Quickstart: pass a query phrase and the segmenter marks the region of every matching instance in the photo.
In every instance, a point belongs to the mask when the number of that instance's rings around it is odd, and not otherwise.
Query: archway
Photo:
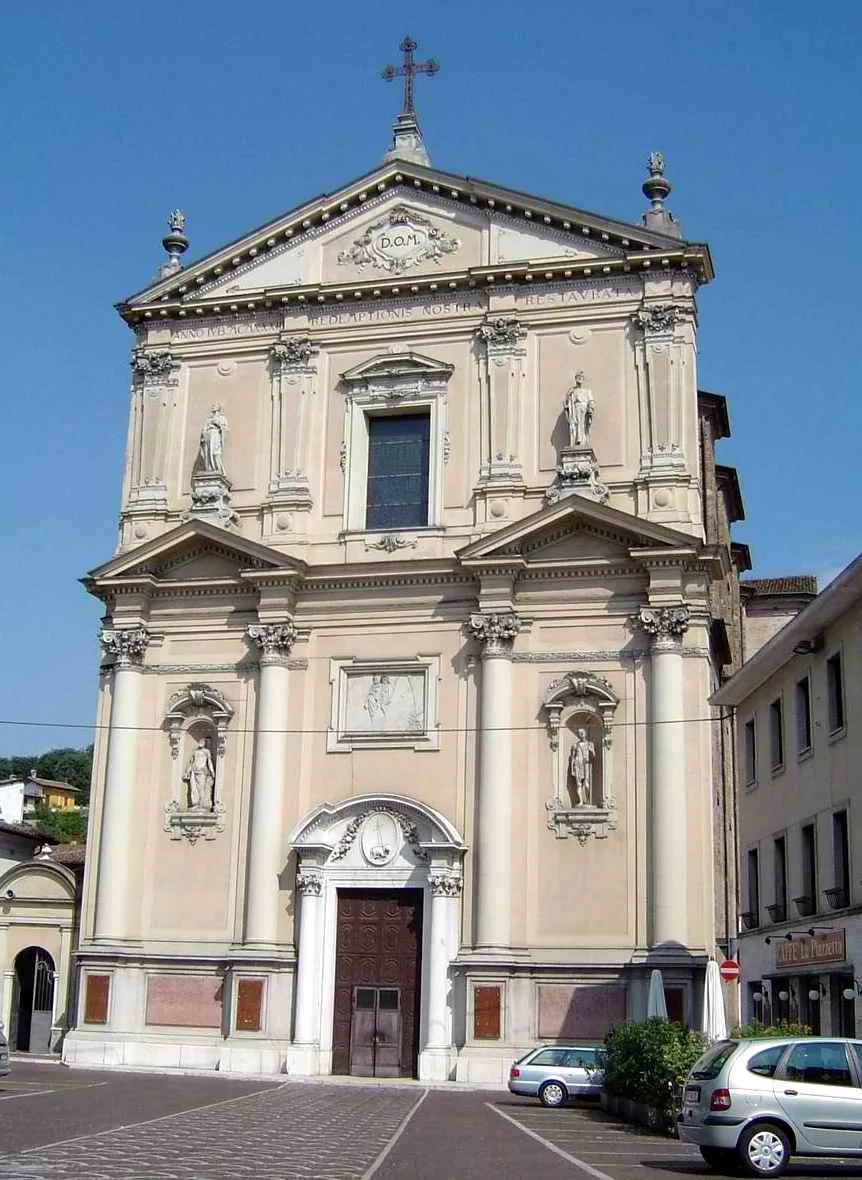
[[[54,992],[56,973],[54,961],[51,955],[41,947],[31,946],[19,952],[15,959],[11,1024],[11,1047],[20,1052],[46,1053],[50,1051],[53,1020]]]

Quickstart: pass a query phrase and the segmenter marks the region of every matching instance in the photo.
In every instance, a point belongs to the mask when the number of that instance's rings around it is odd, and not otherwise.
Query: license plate
[[[700,1101],[701,1091],[699,1086],[690,1085],[685,1087],[684,1096],[684,1102],[689,1105],[697,1104]]]

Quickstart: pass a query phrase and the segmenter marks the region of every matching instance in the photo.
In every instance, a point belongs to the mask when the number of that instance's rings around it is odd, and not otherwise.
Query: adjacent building
[[[650,970],[662,967],[671,1015],[697,1023],[705,965],[736,931],[722,879],[733,868],[731,763],[707,698],[742,658],[737,575],[749,560],[728,534],[742,510],[735,473],[715,463],[715,442],[730,431],[723,397],[697,391],[697,290],[714,276],[707,246],[686,239],[664,203],[671,188],[659,153],[649,156],[648,208],[639,225],[432,168],[409,101],[383,165],[183,268],[184,217],[173,214],[161,278],[119,306],[133,337],[128,438],[118,550],[84,580],[105,607],[97,737],[82,911],[77,1015],[63,1051],[69,1063],[502,1080],[513,1057],[540,1038],[601,1038],[612,1021],[644,1016]]]
[[[744,1020],[799,1020],[821,1034],[856,1035],[862,1017],[862,884],[858,876],[862,844],[862,563],[860,556],[815,598],[809,579],[779,579],[755,584],[755,601],[772,600],[769,607],[754,614],[757,628],[764,628],[764,617],[791,619],[773,632],[711,701],[735,713],[738,757],[738,813],[740,856],[740,955]],[[752,646],[766,637],[759,629]]]

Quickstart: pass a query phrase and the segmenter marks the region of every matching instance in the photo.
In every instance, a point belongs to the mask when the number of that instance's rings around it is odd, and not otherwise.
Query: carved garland
[[[364,811],[349,822],[343,834],[329,857],[330,863],[344,858],[348,853],[365,821],[370,815],[381,814],[391,817],[399,826],[404,836],[405,841],[410,847],[418,860],[427,862],[428,856],[427,851],[422,847],[419,841],[417,826],[399,812],[387,807],[374,807]]]

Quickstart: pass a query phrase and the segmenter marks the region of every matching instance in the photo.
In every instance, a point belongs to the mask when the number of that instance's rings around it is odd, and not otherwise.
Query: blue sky
[[[387,145],[401,90],[379,78],[407,30],[442,64],[437,77],[417,81],[417,104],[433,164],[634,221],[646,206],[640,189],[647,152],[662,149],[674,187],[669,203],[690,239],[710,242],[718,278],[700,297],[700,385],[728,395],[734,438],[721,444],[720,461],[738,467],[748,516],[736,535],[750,544],[758,576],[805,571],[828,578],[855,557],[860,547],[859,439],[862,432],[859,332],[860,73],[856,57],[862,33],[862,4],[775,0],[646,4],[611,0],[599,9],[571,3],[348,3],[302,6],[267,0],[246,6],[215,0],[130,5],[95,0],[4,5],[0,81],[4,181],[0,189],[3,411],[0,511],[4,574],[0,591],[0,720],[38,723],[0,726],[0,753],[24,753],[89,741],[97,687],[99,609],[75,580],[114,552],[127,415],[129,335],[112,306],[156,275],[169,209],[186,210],[191,259],[376,165]]]

